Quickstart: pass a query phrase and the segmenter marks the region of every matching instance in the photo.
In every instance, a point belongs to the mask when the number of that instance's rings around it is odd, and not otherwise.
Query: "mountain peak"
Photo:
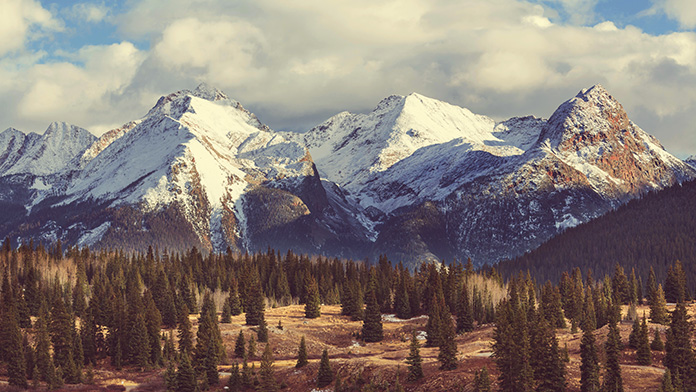
[[[225,93],[218,89],[211,86],[204,82],[201,82],[197,87],[192,94],[197,97],[211,101],[227,100],[229,98]]]

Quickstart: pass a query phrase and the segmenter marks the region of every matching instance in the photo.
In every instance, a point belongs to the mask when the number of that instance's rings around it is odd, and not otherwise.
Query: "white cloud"
[[[51,13],[47,10],[43,8],[39,2],[34,0],[3,0],[0,4],[0,56],[23,49],[25,44],[28,40],[33,39],[45,32],[63,29],[61,23],[52,17]]]
[[[593,26],[560,22],[548,7],[521,0],[407,0],[332,2],[321,0],[238,0],[232,3],[221,0],[139,0],[123,15],[112,15],[122,37],[138,41],[149,40],[150,48],[141,52],[128,43],[85,48],[67,57],[72,63],[33,65],[29,56],[20,64],[0,61],[0,81],[15,80],[8,88],[21,104],[12,104],[8,92],[0,96],[0,118],[29,124],[60,119],[52,116],[68,113],[81,125],[99,127],[127,121],[144,114],[160,95],[205,81],[225,90],[275,128],[306,129],[342,110],[368,110],[386,95],[415,91],[500,118],[529,114],[548,116],[559,104],[582,88],[600,82],[619,98],[639,124],[662,139],[667,147],[696,153],[696,141],[684,143],[694,131],[682,125],[696,122],[696,92],[691,88],[696,82],[696,35],[690,32],[651,36],[632,26],[618,27],[609,20]],[[567,1],[561,2],[565,10],[575,9],[590,22],[596,1]]]
[[[102,21],[106,18],[110,11],[110,9],[103,3],[77,3],[72,6],[69,13],[71,18],[88,23],[97,23]]]
[[[696,6],[692,0],[663,0],[656,3],[663,9],[667,16],[678,21],[683,28],[691,29],[696,28]]]

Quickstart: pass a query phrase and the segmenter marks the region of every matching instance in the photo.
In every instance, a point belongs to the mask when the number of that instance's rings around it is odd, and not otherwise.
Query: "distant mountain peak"
[[[197,97],[211,101],[225,100],[229,99],[225,93],[218,89],[211,86],[204,82],[199,84],[195,90],[193,91],[193,95]]]

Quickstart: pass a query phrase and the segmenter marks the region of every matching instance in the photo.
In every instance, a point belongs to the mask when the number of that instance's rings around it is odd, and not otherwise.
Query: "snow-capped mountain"
[[[107,133],[71,156],[76,172],[67,178],[61,195],[44,201],[33,210],[66,210],[80,218],[66,221],[64,217],[53,216],[36,223],[40,228],[34,235],[62,239],[82,245],[115,245],[142,250],[147,241],[156,243],[174,231],[182,244],[166,242],[158,245],[180,248],[196,245],[208,250],[224,251],[228,247],[238,251],[299,243],[298,250],[309,252],[332,252],[349,254],[348,247],[367,240],[362,233],[362,226],[355,228],[340,218],[342,209],[335,211],[324,190],[313,162],[304,146],[284,138],[267,127],[238,103],[217,90],[201,84],[195,91],[184,90],[162,97],[146,116]],[[339,245],[339,235],[349,240]]]
[[[347,190],[380,223],[373,253],[413,261],[472,257],[475,263],[492,262],[531,250],[560,231],[596,217],[622,202],[643,193],[696,177],[694,170],[664,150],[657,140],[633,124],[620,104],[601,86],[597,85],[580,93],[560,106],[548,121],[531,117],[515,118],[499,123],[466,110],[413,94],[407,97],[389,97],[368,115],[340,114],[311,130],[304,137],[321,173]],[[392,145],[407,146],[400,155],[389,153]],[[361,158],[349,159],[354,153]],[[389,156],[388,164],[380,164]]]
[[[685,162],[690,165],[696,169],[696,155],[692,155],[685,159]]]
[[[9,128],[0,134],[0,175],[27,174],[38,176],[45,176],[57,173],[65,170],[72,159],[77,155],[85,151],[97,138],[88,131],[79,127],[62,122],[55,122],[50,124],[46,131],[41,135],[35,133],[25,134],[13,128]]]
[[[471,258],[478,265],[527,252],[563,230],[589,220],[633,197],[696,177],[696,169],[666,152],[659,142],[630,121],[622,106],[599,84],[562,103],[549,120],[528,116],[500,122],[459,107],[416,94],[384,98],[370,114],[341,113],[303,134],[273,131],[237,102],[216,89],[201,84],[195,91],[184,90],[162,97],[146,115],[96,138],[84,130],[65,124],[52,124],[44,135],[27,134],[11,129],[0,134],[0,208],[7,212],[0,224],[0,236],[62,241],[69,244],[146,250],[148,244],[181,251],[195,245],[206,250],[257,250],[271,247],[333,256],[374,258],[382,253],[413,268],[423,261]]]

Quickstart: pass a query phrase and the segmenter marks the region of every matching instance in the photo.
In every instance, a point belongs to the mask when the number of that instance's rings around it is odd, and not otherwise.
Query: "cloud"
[[[572,24],[583,25],[590,23],[595,22],[597,18],[595,8],[600,0],[543,0],[543,2],[550,5],[554,5],[561,8],[563,14]]]
[[[657,5],[662,8],[667,16],[679,22],[680,26],[684,28],[691,29],[696,28],[696,8],[692,0],[663,0],[657,2]]]
[[[100,46],[85,46],[77,52],[70,54],[66,61],[41,64],[35,63],[25,68],[13,69],[4,68],[0,78],[5,80],[2,89],[19,98],[8,104],[7,110],[13,113],[16,121],[30,125],[26,130],[41,131],[50,121],[66,121],[83,126],[97,126],[101,123],[112,122],[114,118],[113,96],[119,96],[119,91],[129,84],[143,59],[143,54],[129,42]]]
[[[54,19],[50,12],[42,7],[38,1],[32,0],[4,0],[0,6],[0,56],[23,49],[25,44],[29,40],[36,39],[46,32],[61,30],[63,25],[58,20]]]
[[[81,22],[94,23],[98,23],[104,20],[110,12],[110,9],[103,3],[75,3],[68,13],[71,18]]]
[[[696,93],[692,88],[696,74],[696,35],[690,32],[650,35],[633,26],[618,27],[609,20],[592,26],[595,1],[554,1],[555,7],[584,16],[582,20],[559,19],[551,7],[521,0],[356,0],[349,2],[261,0],[133,0],[125,13],[109,16],[124,43],[83,48],[67,56],[64,62],[33,65],[31,56],[11,64],[0,61],[0,81],[17,80],[8,90],[19,103],[0,109],[0,118],[36,126],[36,122],[58,120],[50,116],[69,113],[81,126],[103,128],[142,116],[160,95],[206,82],[221,88],[259,115],[260,119],[276,129],[307,129],[342,110],[367,111],[388,94],[406,94],[415,91],[502,119],[515,115],[549,116],[558,105],[582,88],[601,82],[624,104],[632,118],[676,152],[696,152],[696,142],[685,124],[696,123]],[[149,49],[137,50],[130,42],[149,42]],[[12,100],[0,94],[0,106]]]

